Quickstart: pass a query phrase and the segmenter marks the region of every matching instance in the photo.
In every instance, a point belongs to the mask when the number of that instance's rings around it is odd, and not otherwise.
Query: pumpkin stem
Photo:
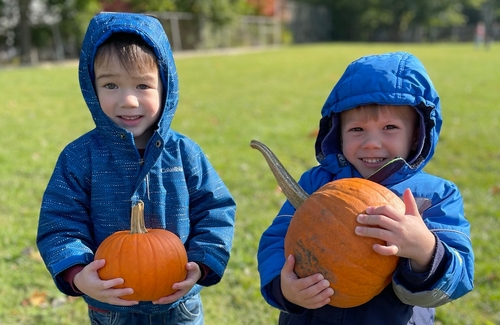
[[[253,139],[250,144],[251,147],[258,150],[262,153],[275,177],[284,194],[293,206],[298,209],[309,196],[304,190],[287,171],[276,156],[274,154],[267,146],[260,142]]]
[[[144,205],[143,201],[139,200],[137,204],[132,207],[131,216],[131,227],[130,234],[140,234],[147,233],[147,230],[145,226],[144,217]]]

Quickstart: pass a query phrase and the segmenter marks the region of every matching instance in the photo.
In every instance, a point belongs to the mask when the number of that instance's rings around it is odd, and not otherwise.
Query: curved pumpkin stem
[[[275,177],[284,194],[293,206],[298,209],[309,196],[304,190],[287,171],[278,159],[274,154],[267,146],[260,142],[253,139],[250,144],[251,147],[258,150],[262,153]]]
[[[131,227],[130,234],[142,234],[147,233],[147,230],[145,226],[144,217],[144,205],[143,201],[140,200],[137,204],[132,207],[131,216]]]

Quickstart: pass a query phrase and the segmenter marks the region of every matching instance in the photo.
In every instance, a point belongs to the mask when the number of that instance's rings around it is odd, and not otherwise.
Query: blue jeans
[[[182,302],[175,308],[171,309],[164,313],[156,314],[123,313],[108,311],[98,311],[91,309],[88,310],[90,320],[92,325],[157,325],[164,324],[187,325],[203,325],[204,321],[202,304],[200,295],[198,294]]]

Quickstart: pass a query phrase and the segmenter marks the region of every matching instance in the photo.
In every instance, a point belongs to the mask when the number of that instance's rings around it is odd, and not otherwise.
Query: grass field
[[[466,215],[472,225],[472,236],[476,258],[475,290],[462,298],[438,309],[438,323],[446,325],[471,324],[500,324],[500,176],[500,148],[497,134],[500,127],[500,51],[496,44],[488,51],[476,49],[470,44],[322,44],[290,47],[235,55],[216,55],[176,58],[180,82],[180,104],[172,127],[189,136],[201,145],[235,197],[238,206],[234,247],[229,265],[221,284],[202,291],[207,325],[276,324],[277,311],[268,306],[260,296],[256,259],[257,246],[260,236],[273,219],[284,199],[261,154],[249,147],[250,140],[257,139],[271,147],[294,177],[298,178],[303,171],[316,164],[313,147],[314,136],[323,102],[349,62],[365,54],[405,49],[418,56],[427,68],[441,97],[444,119],[444,124],[435,157],[426,170],[456,183],[463,193]],[[86,307],[81,299],[66,297],[57,291],[37,252],[35,241],[38,215],[41,197],[60,151],[67,143],[94,126],[79,89],[76,65],[61,66],[0,70],[0,100],[2,107],[0,124],[0,324],[87,324]]]

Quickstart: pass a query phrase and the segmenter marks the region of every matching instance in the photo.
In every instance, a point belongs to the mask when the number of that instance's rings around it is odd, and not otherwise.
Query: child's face
[[[393,158],[400,157],[407,159],[410,153],[417,146],[417,130],[416,126],[417,114],[414,108],[407,106],[387,106],[383,107],[376,107],[356,108],[343,112],[341,132],[343,153],[347,160],[360,172],[363,177],[368,177]],[[368,108],[377,112],[367,112]]]
[[[136,145],[140,149],[145,148],[155,129],[161,113],[161,103],[163,88],[157,67],[154,71],[142,71],[136,74],[132,75],[121,65],[117,57],[113,55],[106,62],[106,64],[95,65],[95,82],[97,94],[101,107],[105,114],[116,124],[124,128],[133,133]]]

